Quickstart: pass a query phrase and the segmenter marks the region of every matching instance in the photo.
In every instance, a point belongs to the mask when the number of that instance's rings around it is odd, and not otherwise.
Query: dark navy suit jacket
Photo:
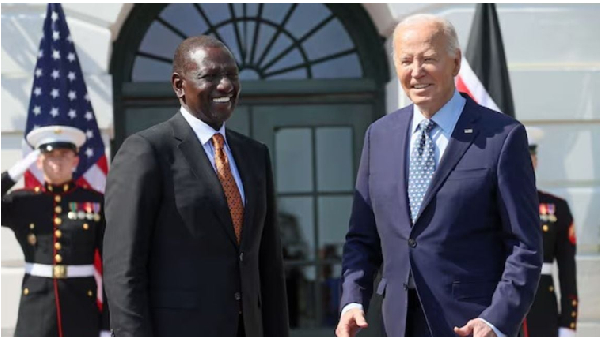
[[[407,154],[413,105],[403,108],[374,122],[367,130],[358,174],[351,218],[343,256],[343,289],[341,308],[350,303],[362,303],[366,309],[372,293],[374,275],[383,262],[383,277],[376,291],[383,296],[383,318],[388,337],[404,337],[407,306],[407,284],[411,269],[432,336],[455,336],[453,326],[461,327],[471,319],[482,317],[508,336],[514,336],[531,304],[538,284],[542,262],[542,246],[534,172],[527,146],[527,138],[524,126],[512,118],[481,106],[468,98],[423,201],[420,213],[414,225],[410,221],[407,191]]]

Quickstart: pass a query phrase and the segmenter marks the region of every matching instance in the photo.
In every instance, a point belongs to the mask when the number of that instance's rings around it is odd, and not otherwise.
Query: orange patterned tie
[[[211,139],[215,150],[215,163],[217,170],[217,174],[223,188],[229,208],[237,241],[239,244],[243,222],[243,202],[237,185],[231,171],[227,156],[224,150],[224,138],[222,134],[216,132]]]

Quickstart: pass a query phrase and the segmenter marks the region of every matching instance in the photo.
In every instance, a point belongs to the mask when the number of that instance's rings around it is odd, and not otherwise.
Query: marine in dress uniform
[[[78,186],[72,181],[72,173],[78,162],[77,149],[85,142],[85,134],[76,128],[61,126],[49,126],[36,129],[27,135],[28,143],[37,149],[7,172],[2,173],[2,226],[12,229],[25,257],[25,273],[22,283],[22,292],[18,312],[18,318],[15,337],[93,337],[109,335],[107,306],[100,310],[97,303],[97,286],[94,276],[94,256],[96,248],[100,250],[105,227],[103,212],[103,194]],[[35,160],[45,176],[46,183],[42,188],[16,190],[7,193]],[[51,165],[49,160],[55,160],[55,172],[49,172],[43,164]],[[59,175],[67,178],[56,180]]]
[[[575,256],[576,250],[576,239],[573,218],[568,205],[564,199],[538,190],[540,221],[543,233],[543,251],[544,263],[538,289],[533,304],[527,317],[527,332],[529,337],[570,337],[575,336],[577,321],[577,311],[578,305]],[[537,145],[543,134],[540,129],[527,127],[529,146],[534,166],[538,165],[536,155]],[[554,260],[558,266],[558,280],[560,284],[560,312],[557,299],[553,274]]]

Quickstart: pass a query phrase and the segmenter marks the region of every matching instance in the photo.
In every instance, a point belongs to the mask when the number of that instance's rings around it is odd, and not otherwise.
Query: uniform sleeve
[[[576,238],[573,218],[571,212],[567,203],[563,201],[557,211],[560,211],[557,225],[558,227],[557,239],[555,244],[556,258],[558,266],[558,273],[560,285],[561,298],[559,326],[575,330],[577,322],[577,313],[578,301],[577,290],[576,267],[575,255],[576,253]]]
[[[8,192],[16,183],[10,176],[7,172],[3,172],[1,176],[2,200],[1,225],[5,227],[13,228],[14,224],[14,213],[13,209],[14,207],[13,202],[13,198]]]

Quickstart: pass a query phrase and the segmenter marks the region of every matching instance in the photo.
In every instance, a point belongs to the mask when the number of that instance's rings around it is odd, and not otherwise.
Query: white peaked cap
[[[86,136],[84,132],[77,128],[68,126],[58,125],[50,126],[40,127],[31,131],[26,137],[27,142],[35,149],[40,148],[43,150],[50,151],[54,148],[60,148],[60,145],[71,144],[77,149],[86,141]]]

